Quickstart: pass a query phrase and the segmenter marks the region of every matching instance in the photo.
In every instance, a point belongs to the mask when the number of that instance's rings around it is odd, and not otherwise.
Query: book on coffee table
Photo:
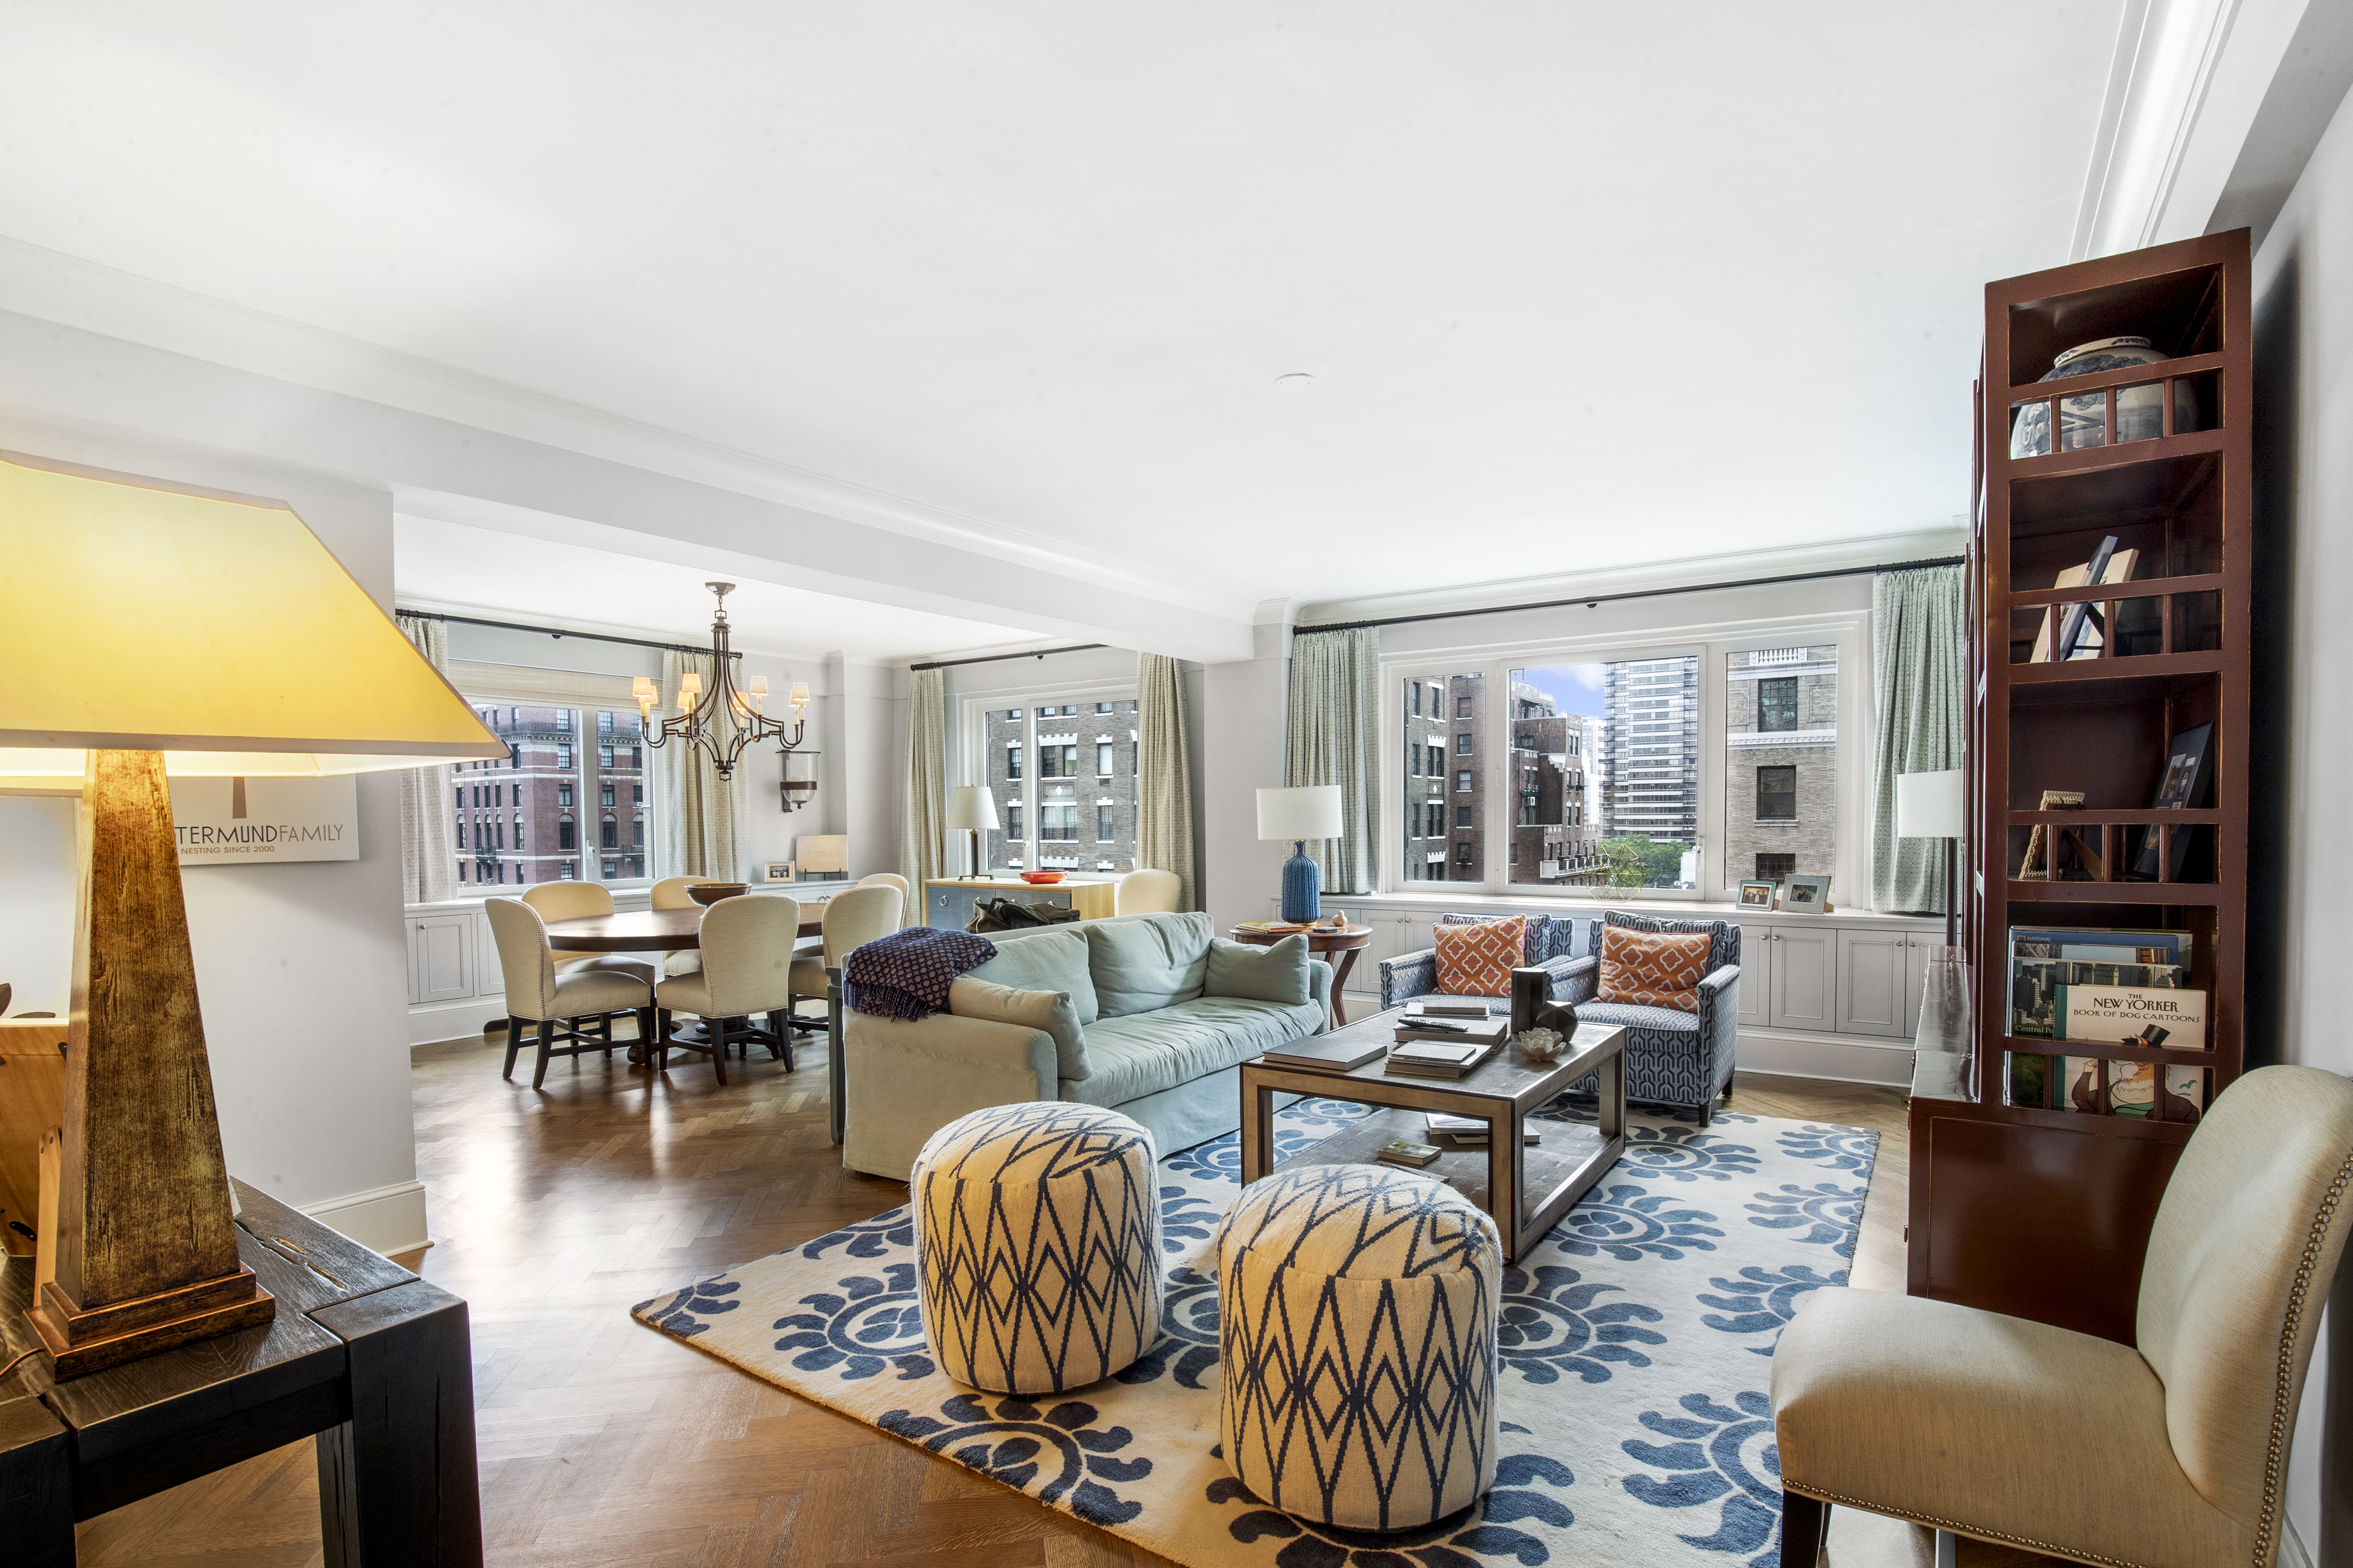
[[[1433,1141],[1455,1146],[1485,1147],[1490,1141],[1490,1128],[1487,1122],[1478,1119],[1432,1111],[1425,1113],[1427,1134]],[[1541,1143],[1541,1133],[1535,1129],[1524,1129],[1523,1144],[1533,1146]]]
[[[1394,1030],[1395,1039],[1400,1043],[1424,1041],[1456,1043],[1482,1046],[1500,1045],[1510,1037],[1509,1019],[1477,1020],[1429,1017],[1417,1020],[1409,1014],[1398,1020]]]
[[[1501,1048],[1502,1040],[1482,1044],[1455,1044],[1434,1040],[1400,1044],[1389,1052],[1385,1072],[1390,1075],[1456,1079],[1468,1075]]]
[[[1313,1037],[1264,1051],[1263,1058],[1270,1065],[1343,1074],[1380,1058],[1388,1047],[1379,1039],[1361,1039],[1344,1037]]]
[[[1377,1153],[1376,1158],[1383,1162],[1415,1167],[1426,1167],[1440,1158],[1443,1151],[1437,1147],[1407,1140],[1398,1140],[1384,1145]]]
[[[1460,1018],[1483,1019],[1490,1015],[1491,1009],[1487,999],[1482,997],[1450,997],[1431,995],[1416,999],[1406,1005],[1406,1013],[1409,1017],[1418,1015]]]

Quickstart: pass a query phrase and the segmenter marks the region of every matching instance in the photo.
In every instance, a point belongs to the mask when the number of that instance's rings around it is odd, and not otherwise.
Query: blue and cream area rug
[[[1502,1447],[1494,1487],[1479,1504],[1425,1530],[1377,1535],[1311,1524],[1267,1508],[1232,1479],[1219,1455],[1219,1325],[1212,1233],[1239,1188],[1239,1146],[1231,1136],[1165,1158],[1160,1189],[1166,1287],[1162,1339],[1127,1372],[1071,1394],[1029,1401],[967,1391],[939,1373],[923,1341],[908,1211],[896,1209],[633,1308],[633,1316],[771,1383],[932,1450],[1166,1557],[1201,1568],[1532,1568],[1547,1563],[1770,1567],[1778,1562],[1778,1485],[1767,1384],[1778,1333],[1808,1292],[1845,1283],[1877,1143],[1874,1132],[1724,1112],[1708,1129],[1636,1112],[1626,1154],[1534,1253],[1505,1270],[1500,1326]],[[1365,1112],[1352,1102],[1309,1100],[1280,1115],[1277,1153],[1288,1155]]]

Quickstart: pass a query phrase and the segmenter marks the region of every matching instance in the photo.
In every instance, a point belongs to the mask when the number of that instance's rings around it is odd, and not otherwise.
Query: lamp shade
[[[1337,784],[1257,789],[1258,837],[1262,840],[1315,840],[1339,837],[1344,826],[1341,788]]]
[[[169,773],[311,776],[507,756],[508,750],[292,510],[276,503],[191,493],[0,453],[0,663],[10,692],[0,717],[0,777],[79,780],[86,749],[162,751]]]
[[[965,786],[954,787],[947,807],[945,826],[952,830],[996,830],[1000,826],[991,789],[987,786]]]
[[[1895,835],[1900,837],[1955,838],[1965,836],[1964,770],[1949,770],[1899,775],[1896,780]]]

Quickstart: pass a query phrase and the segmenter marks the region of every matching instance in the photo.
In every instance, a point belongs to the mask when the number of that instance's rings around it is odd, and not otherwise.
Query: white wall
[[[232,1173],[385,1250],[421,1244],[427,1236],[423,1191],[417,1185],[406,1031],[406,949],[400,910],[396,777],[386,773],[359,779],[360,858],[354,862],[187,868],[184,887],[225,1150]],[[289,502],[363,586],[388,607],[392,585],[392,500],[388,489],[278,464],[171,446],[122,432],[69,429],[0,412],[0,447],[33,455]],[[0,868],[5,968],[23,973],[24,1006],[62,1011],[76,892],[71,852],[58,853],[60,815],[52,802],[0,802],[0,830],[10,848]]]
[[[2340,106],[2256,257],[2255,309],[2258,601],[2281,609],[2256,621],[2256,785],[2249,1000],[2251,1055],[2275,1049],[2276,1058],[2353,1074],[2353,1031],[2348,1031],[2341,973],[2353,943],[2353,839],[2343,830],[2353,784],[2353,625],[2344,607],[2353,576],[2353,99]],[[2289,1473],[2289,1518],[2316,1563],[2353,1562],[2353,1344],[2332,1344],[2353,1316],[2353,1293],[2338,1289],[2307,1385]]]

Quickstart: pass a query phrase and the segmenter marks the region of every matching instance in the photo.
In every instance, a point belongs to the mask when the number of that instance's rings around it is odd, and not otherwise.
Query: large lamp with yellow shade
[[[0,708],[0,791],[79,794],[79,889],[55,1215],[43,1213],[45,1269],[26,1315],[60,1380],[270,1320],[275,1304],[239,1259],[182,895],[166,775],[315,776],[506,757],[507,750],[296,515],[282,503],[210,493],[0,453],[0,667],[9,670],[9,699]]]

